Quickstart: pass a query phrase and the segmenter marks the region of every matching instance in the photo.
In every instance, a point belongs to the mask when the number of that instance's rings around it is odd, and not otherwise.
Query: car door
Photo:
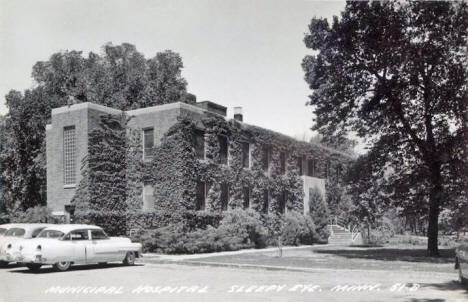
[[[93,253],[95,258],[94,258],[96,262],[107,262],[121,260],[124,258],[119,257],[118,252],[119,252],[117,248],[103,230],[99,229],[91,229],[91,238]]]
[[[72,261],[76,263],[81,264],[87,263],[87,257],[88,259],[87,250],[87,245],[90,241],[89,238],[89,234],[88,230],[83,229],[81,230],[75,230],[70,232],[69,238],[65,238],[65,240],[69,239],[69,242],[72,247],[73,253],[71,256],[72,260],[66,260],[68,261]]]

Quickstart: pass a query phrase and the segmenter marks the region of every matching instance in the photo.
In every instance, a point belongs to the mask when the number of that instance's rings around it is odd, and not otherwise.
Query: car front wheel
[[[30,264],[26,264],[26,267],[30,270],[34,272],[40,271],[38,270],[40,269],[42,265],[40,264],[32,263],[28,263]]]
[[[136,257],[134,252],[127,252],[125,259],[123,261],[124,264],[127,265],[134,265],[135,263],[135,259]]]
[[[53,266],[56,271],[66,271],[70,268],[71,264],[71,262],[59,262],[53,265]]]

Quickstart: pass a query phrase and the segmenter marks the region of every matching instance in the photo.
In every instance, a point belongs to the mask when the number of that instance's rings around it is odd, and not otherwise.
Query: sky
[[[304,46],[303,39],[308,30],[308,24],[313,17],[331,17],[339,14],[344,7],[344,1],[287,0],[219,0],[215,1],[205,0],[72,0],[0,0],[0,114],[7,113],[4,96],[12,89],[21,91],[34,86],[30,71],[35,62],[47,60],[54,52],[70,50],[101,52],[101,47],[109,42],[115,45],[125,42],[133,44],[148,58],[163,50],[169,49],[179,53],[183,57],[184,67],[182,74],[188,82],[188,90],[196,95],[198,101],[209,100],[228,107],[228,116],[232,116],[232,107],[243,106],[244,121],[301,139],[310,137],[313,120],[312,108],[305,105],[311,92],[305,82],[301,63],[304,56],[312,52]]]

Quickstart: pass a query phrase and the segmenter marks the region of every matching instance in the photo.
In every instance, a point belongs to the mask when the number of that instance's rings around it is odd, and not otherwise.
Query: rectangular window
[[[281,174],[285,174],[286,170],[286,154],[283,152],[281,152],[280,155],[280,170]]]
[[[91,236],[92,240],[104,240],[108,239],[108,238],[104,231],[99,229],[94,229],[92,230],[91,231]]]
[[[262,167],[264,171],[268,171],[269,170],[271,154],[271,148],[268,146],[266,145],[262,147],[262,156],[263,154],[262,163]]]
[[[330,162],[328,159],[326,162],[326,168],[325,166],[326,172],[325,170],[326,175],[326,179],[328,179],[330,176]]]
[[[155,198],[154,197],[154,187],[150,184],[145,184],[143,188],[143,210],[146,211],[150,211],[154,209]]]
[[[242,142],[242,159],[243,167],[245,168],[249,168],[250,166],[250,147],[249,143],[245,142]]]
[[[301,155],[299,158],[298,156],[298,171],[300,176],[304,175],[303,174],[303,159]]]
[[[244,187],[243,190],[243,205],[244,209],[248,209],[250,206],[250,188],[248,187]]]
[[[342,175],[342,168],[341,164],[338,164],[336,167],[336,178],[339,179]]]
[[[316,170],[316,161],[313,159],[309,159],[308,162],[308,168],[307,175],[313,177],[315,176]]]
[[[200,130],[195,130],[194,137],[194,145],[197,159],[205,159],[205,141],[204,132]]]
[[[63,134],[63,146],[64,166],[63,164],[64,170],[64,185],[76,185],[76,139],[75,126],[64,127]]]
[[[143,158],[146,159],[150,159],[153,157],[154,147],[154,130],[153,128],[143,129],[143,144],[144,148],[143,153]]]
[[[89,240],[88,231],[89,230],[77,230],[72,232],[71,231],[70,236],[71,240]]]
[[[269,205],[269,193],[268,189],[265,189],[263,192],[263,201],[262,212],[266,214],[268,213]]]
[[[221,202],[221,207],[222,211],[226,211],[228,208],[229,192],[229,188],[228,184],[224,183],[222,184],[221,185],[221,194],[220,198]]]
[[[205,210],[206,192],[206,186],[205,182],[199,181],[198,180],[197,187],[196,206],[196,210]]]
[[[278,209],[280,214],[284,214],[286,210],[286,209],[287,192],[284,190],[283,190],[279,197],[279,207]]]
[[[228,161],[228,140],[226,136],[224,136],[220,135],[219,137],[218,135],[219,147],[219,163],[225,165],[227,165]]]

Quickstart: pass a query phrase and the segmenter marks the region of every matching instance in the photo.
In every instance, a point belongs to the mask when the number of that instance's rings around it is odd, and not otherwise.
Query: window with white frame
[[[264,189],[263,194],[263,201],[262,212],[266,214],[268,213],[269,208],[270,194],[268,189]]]
[[[280,155],[280,170],[281,174],[285,174],[286,172],[286,164],[287,154],[285,152],[281,152]]]
[[[250,168],[250,144],[247,142],[243,142],[241,143],[242,147],[242,163],[244,168]]]
[[[143,158],[146,159],[150,159],[153,157],[154,147],[154,129],[152,128],[146,128],[148,129],[143,129],[143,147],[144,145],[143,154]]]
[[[205,210],[206,206],[206,198],[210,189],[211,185],[211,183],[207,183],[203,181],[198,181],[197,184],[196,206],[196,210]]]
[[[244,187],[243,190],[243,205],[244,209],[248,209],[250,206],[250,188],[248,187]]]
[[[226,183],[222,183],[221,186],[220,198],[221,202],[221,209],[222,211],[226,211],[228,209],[229,191],[229,185]]]
[[[63,151],[64,161],[63,165],[64,173],[63,172],[64,178],[64,185],[76,185],[76,139],[75,126],[64,127],[63,134]]]
[[[262,167],[264,171],[269,171],[270,166],[271,154],[271,147],[268,145],[263,145],[262,148]]]
[[[196,129],[198,130],[195,130],[193,140],[194,138],[194,145],[196,156],[199,159],[205,159],[205,138],[204,131],[200,130]]]
[[[223,135],[219,135],[218,137],[219,147],[219,163],[223,165],[227,165],[228,161],[228,141],[227,137]]]
[[[154,209],[155,200],[154,193],[154,187],[150,184],[145,183],[143,189],[143,210],[146,211],[150,211]]]
[[[280,214],[284,214],[286,211],[287,192],[286,190],[285,190],[283,190],[279,197],[279,209],[278,209]]]

